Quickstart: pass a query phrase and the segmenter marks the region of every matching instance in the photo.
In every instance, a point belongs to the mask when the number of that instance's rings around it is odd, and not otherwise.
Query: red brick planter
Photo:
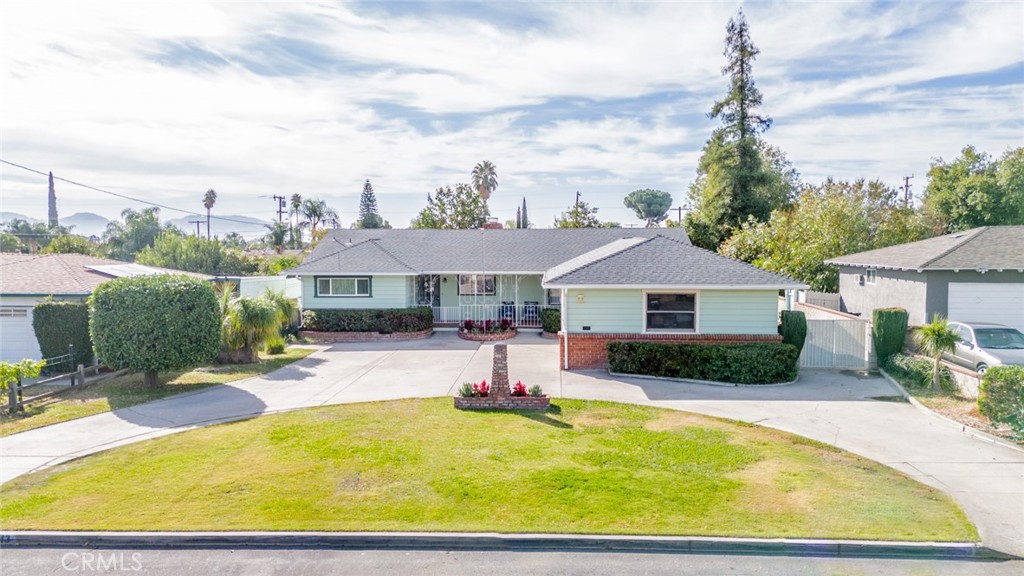
[[[501,332],[479,333],[467,332],[463,330],[459,330],[458,334],[459,338],[470,341],[485,342],[498,341],[511,339],[515,337],[517,333],[516,329],[512,329],[507,331]]]
[[[331,332],[309,331],[300,331],[300,337],[308,338],[319,344],[346,343],[382,341],[403,341],[429,338],[433,333],[433,327],[422,331],[385,333],[373,332]]]
[[[552,339],[556,340],[560,339],[560,337],[558,333],[554,332],[550,332],[542,331],[541,333],[541,337],[548,339]]]
[[[550,396],[533,397],[507,396],[503,398],[496,396],[489,396],[485,397],[455,397],[455,409],[492,409],[513,410],[517,409],[538,410],[545,410],[550,407]]]

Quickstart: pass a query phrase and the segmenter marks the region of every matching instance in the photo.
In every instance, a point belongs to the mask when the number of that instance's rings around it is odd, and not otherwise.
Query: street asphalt
[[[978,438],[955,424],[932,416],[909,404],[874,400],[900,394],[893,386],[880,377],[854,373],[804,370],[796,384],[776,387],[728,387],[611,376],[606,371],[559,372],[556,341],[524,333],[509,343],[509,380],[541,385],[551,396],[637,403],[741,420],[789,431],[879,461],[953,496],[977,526],[985,546],[1024,558],[1024,451]],[[215,423],[314,406],[416,397],[451,396],[462,382],[489,379],[493,346],[462,341],[451,333],[439,333],[426,340],[405,342],[338,344],[267,375],[0,438],[0,481],[6,481],[28,472],[107,449]]]

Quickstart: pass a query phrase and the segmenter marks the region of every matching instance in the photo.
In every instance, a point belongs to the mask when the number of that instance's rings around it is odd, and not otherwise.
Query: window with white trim
[[[473,274],[466,275],[459,275],[458,292],[459,295],[495,295],[495,275]]]
[[[0,317],[28,317],[28,308],[16,308],[0,307]]]
[[[371,297],[371,281],[370,277],[318,277],[316,280],[316,296],[321,297]]]
[[[561,305],[561,289],[547,289],[546,294],[547,305],[557,307]]]
[[[696,331],[696,293],[646,293],[645,298],[645,326],[647,331],[679,331],[692,332]]]
[[[867,268],[865,272],[865,282],[872,285],[876,284],[877,280],[877,270],[873,268]]]

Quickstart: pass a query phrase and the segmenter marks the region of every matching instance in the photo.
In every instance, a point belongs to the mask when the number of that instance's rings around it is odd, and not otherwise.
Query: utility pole
[[[205,220],[199,219],[201,220],[189,220],[189,223],[197,225],[196,226],[196,237],[198,238],[200,235],[200,224],[201,224],[207,221]]]
[[[678,217],[677,216],[677,221],[680,226],[682,225],[682,214],[683,208],[682,206],[670,209],[670,210],[674,210],[677,211]]]
[[[284,196],[273,195],[273,197],[278,203],[278,208],[277,212],[279,217],[279,222],[283,222],[283,216],[285,212],[286,200]]]
[[[578,190],[576,193],[576,198],[575,205],[578,207],[580,203],[580,198],[581,194]]]
[[[904,193],[904,203],[905,207],[909,207],[911,205],[912,199],[910,180],[914,178],[914,174],[909,176],[904,176],[904,185],[903,189]]]

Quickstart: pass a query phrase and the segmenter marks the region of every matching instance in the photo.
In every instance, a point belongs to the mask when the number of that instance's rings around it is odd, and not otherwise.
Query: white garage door
[[[23,359],[40,359],[40,352],[32,325],[32,308],[28,307],[0,306],[0,361],[18,362]]]
[[[950,319],[969,322],[989,322],[1007,325],[1024,331],[1024,283],[1003,284],[993,283],[950,283],[948,287],[948,314]]]

